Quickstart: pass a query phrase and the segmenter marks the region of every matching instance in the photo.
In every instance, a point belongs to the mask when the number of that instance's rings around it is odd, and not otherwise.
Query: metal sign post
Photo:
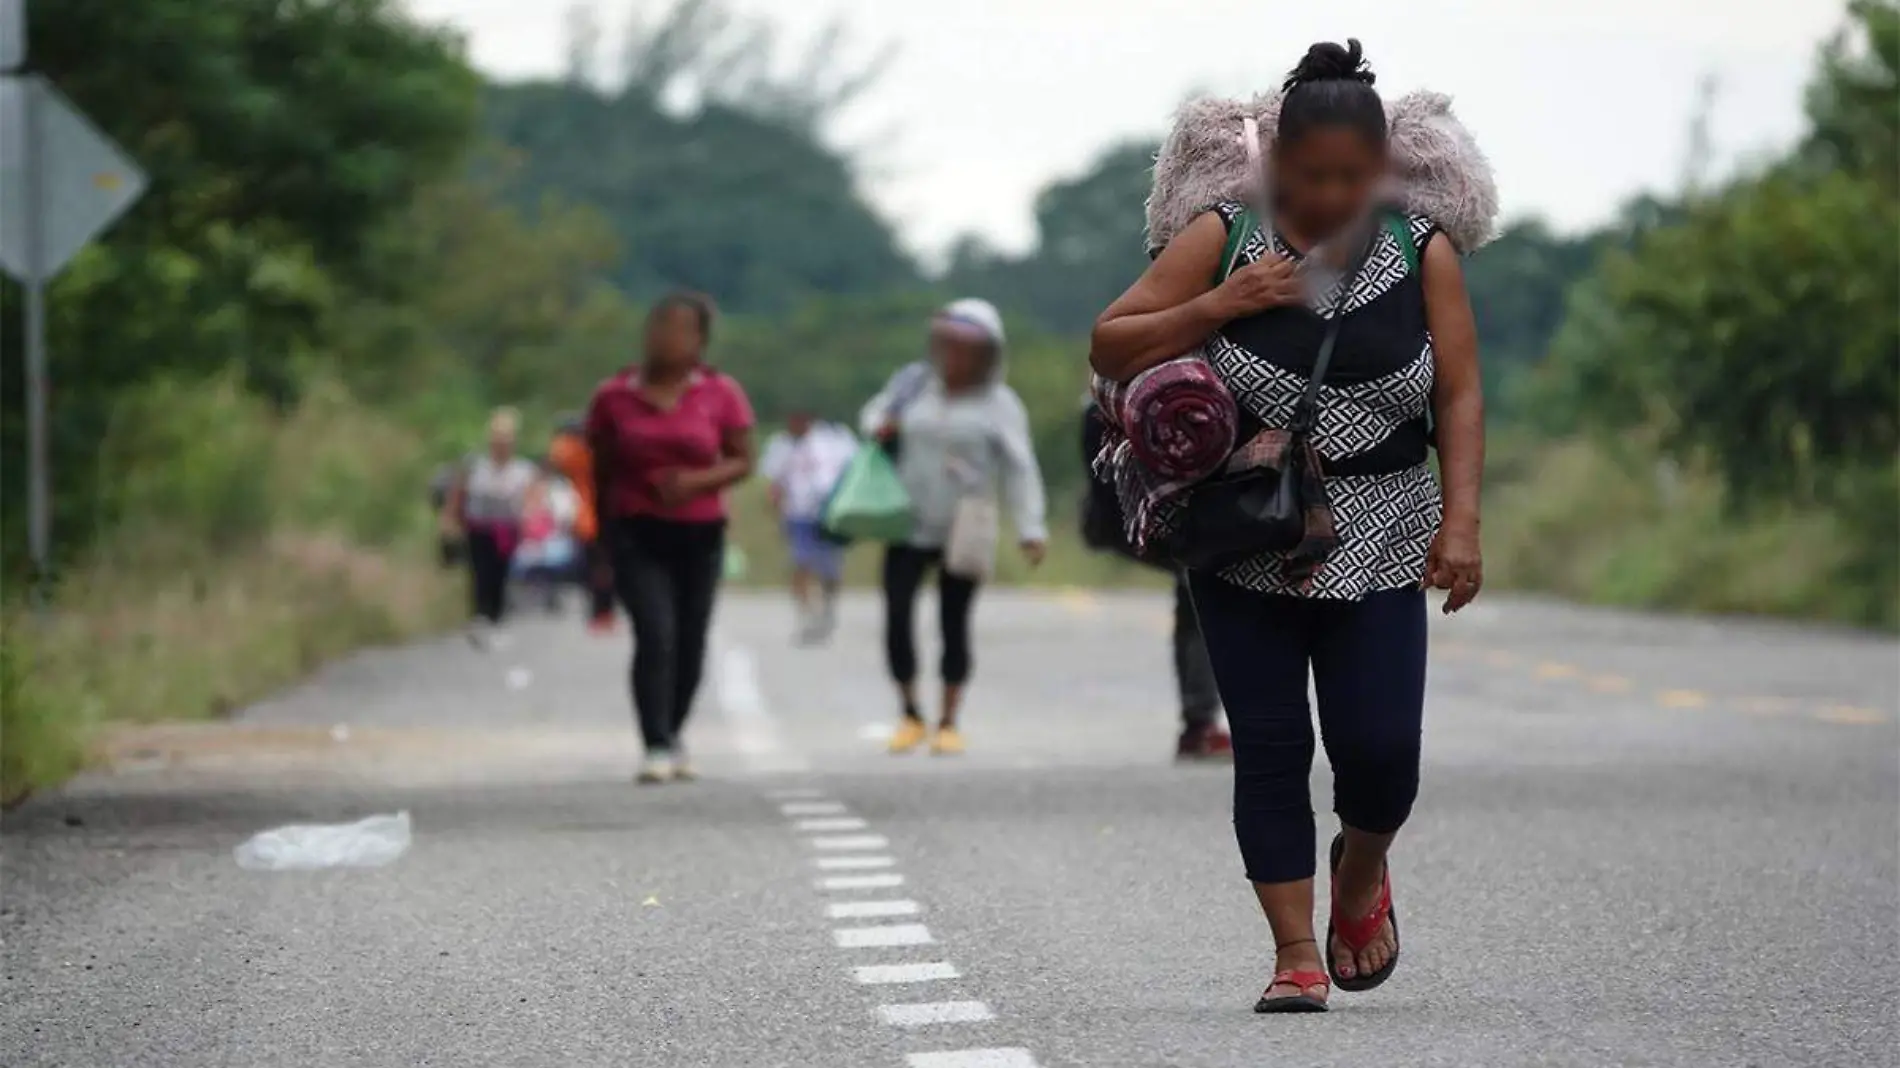
[[[25,294],[25,378],[29,463],[28,507],[29,513],[29,549],[36,599],[43,596],[50,569],[49,450],[47,428],[47,363],[45,345],[44,273],[37,268],[44,262],[41,212],[29,209],[22,220],[25,255],[29,268],[23,282]],[[24,158],[33,162],[40,158],[41,133],[35,93],[22,94],[21,116]],[[43,169],[30,164],[24,168],[23,184],[27,205],[44,205]]]
[[[0,74],[0,268],[21,281],[26,300],[25,376],[28,435],[29,553],[37,578],[46,578],[51,560],[45,286],[77,253],[142,194],[145,174],[41,76]]]

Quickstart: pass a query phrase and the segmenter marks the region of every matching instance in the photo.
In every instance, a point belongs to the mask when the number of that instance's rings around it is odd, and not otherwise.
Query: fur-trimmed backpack
[[[1448,95],[1416,90],[1386,103],[1394,186],[1385,192],[1387,201],[1435,222],[1463,255],[1472,253],[1493,239],[1499,209],[1496,182],[1490,166],[1468,131],[1452,113]],[[1153,187],[1146,206],[1147,247],[1154,255],[1210,206],[1226,201],[1252,202],[1257,184],[1240,134],[1246,119],[1253,118],[1258,130],[1258,152],[1265,155],[1274,139],[1283,93],[1275,90],[1247,101],[1217,98],[1195,99],[1182,107],[1155,160]]]

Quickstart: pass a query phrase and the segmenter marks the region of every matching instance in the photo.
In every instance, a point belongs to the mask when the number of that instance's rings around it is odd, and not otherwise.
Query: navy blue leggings
[[[1355,602],[1256,593],[1203,573],[1193,573],[1190,586],[1232,735],[1235,759],[1234,824],[1248,879],[1261,884],[1310,879],[1316,870],[1316,833],[1308,783],[1315,744],[1308,694],[1309,665],[1317,700],[1320,732],[1334,776],[1334,811],[1345,825],[1371,833],[1395,833],[1409,816],[1418,788],[1426,649],[1425,598],[1416,588],[1376,591]]]

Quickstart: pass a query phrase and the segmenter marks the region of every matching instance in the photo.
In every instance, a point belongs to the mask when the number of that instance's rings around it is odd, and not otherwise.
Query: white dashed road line
[[[922,910],[916,901],[905,899],[890,899],[832,903],[826,906],[827,917],[831,919],[862,919],[887,918],[916,915]]]
[[[881,850],[889,847],[889,840],[880,834],[824,836],[809,839],[815,849],[833,851],[860,851]]]
[[[848,810],[842,803],[830,801],[794,801],[779,805],[782,814],[789,817],[843,816]]]
[[[853,969],[853,975],[858,983],[870,985],[901,984],[954,979],[961,977],[959,971],[946,961],[908,964],[859,966]]]
[[[802,833],[858,831],[863,830],[868,826],[864,819],[855,817],[829,817],[798,820],[794,829]]]
[[[882,874],[834,876],[819,880],[819,889],[834,891],[854,891],[895,888],[905,884],[904,875],[893,873]]]
[[[815,853],[812,863],[821,874],[814,882],[819,890],[831,892],[890,891],[906,885],[906,876],[896,871],[887,836],[869,832],[869,823],[814,786],[774,788],[765,793]],[[802,757],[785,751],[759,684],[754,659],[744,648],[727,647],[717,660],[716,687],[725,716],[734,730],[736,747],[754,772],[809,770]],[[996,1020],[996,1012],[984,1001],[969,999],[879,1004],[874,1016],[887,1027],[927,1032]],[[831,928],[832,943],[841,950],[875,950],[934,945],[936,940],[925,924],[893,922]],[[1011,1047],[940,1050],[905,1054],[907,1068],[1040,1068],[1029,1049]],[[916,961],[856,965],[849,974],[862,986],[896,986],[962,979],[962,973],[948,961]],[[919,916],[923,906],[915,899],[870,897],[826,902],[825,917],[833,921],[877,921]]]
[[[907,1056],[907,1068],[1040,1068],[1029,1050],[1018,1048],[998,1048],[994,1049],[977,1049],[930,1053],[915,1053]]]
[[[898,1027],[915,1027],[941,1024],[983,1022],[995,1019],[993,1011],[984,1002],[968,1000],[924,1003],[888,1004],[878,1006],[877,1013],[881,1021],[888,1025]]]
[[[837,928],[832,931],[835,944],[844,949],[899,947],[932,944],[934,940],[927,928],[921,924],[898,924],[865,927]]]
[[[832,871],[869,870],[895,867],[895,862],[893,858],[881,856],[847,856],[845,857],[825,857],[817,858],[816,863],[819,870]]]

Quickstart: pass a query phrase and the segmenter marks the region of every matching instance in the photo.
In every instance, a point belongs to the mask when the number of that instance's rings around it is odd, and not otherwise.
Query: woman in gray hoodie
[[[980,506],[1001,499],[1015,527],[1021,551],[1033,567],[1041,562],[1046,539],[1046,500],[1024,405],[1004,380],[1004,331],[998,311],[985,300],[963,299],[946,306],[930,323],[930,359],[901,369],[862,412],[863,430],[894,449],[898,471],[913,503],[915,524],[908,540],[887,547],[881,576],[885,602],[887,662],[902,701],[902,718],[890,744],[894,754],[912,751],[928,734],[916,696],[917,659],[913,620],[916,597],[928,571],[938,569],[943,695],[938,728],[931,740],[931,752],[947,755],[964,751],[956,719],[971,669],[970,617],[981,574],[957,574],[945,566],[945,550],[961,511],[965,522],[987,521],[991,511]]]

